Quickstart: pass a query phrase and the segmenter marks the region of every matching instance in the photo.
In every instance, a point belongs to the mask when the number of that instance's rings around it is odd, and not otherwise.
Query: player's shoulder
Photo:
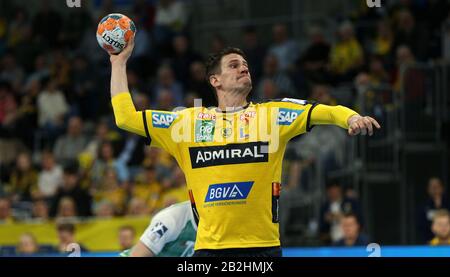
[[[305,100],[293,98],[280,98],[278,99],[272,99],[261,101],[255,103],[255,106],[260,107],[272,107],[290,108],[300,107],[298,106],[304,107],[308,105],[309,104],[313,104],[312,102]]]
[[[155,215],[155,219],[171,217],[171,218],[175,218],[183,216],[183,213],[184,215],[187,209],[188,211],[191,207],[189,201],[185,201],[183,202],[177,203],[165,208]]]

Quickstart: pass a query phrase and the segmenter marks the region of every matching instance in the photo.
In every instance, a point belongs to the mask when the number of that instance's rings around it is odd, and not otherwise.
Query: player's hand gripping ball
[[[118,13],[113,13],[115,14],[110,14],[104,17],[99,23],[96,34],[97,40],[99,44],[103,49],[112,54],[118,54],[126,47],[128,42],[134,37],[137,30],[133,21],[126,16]]]

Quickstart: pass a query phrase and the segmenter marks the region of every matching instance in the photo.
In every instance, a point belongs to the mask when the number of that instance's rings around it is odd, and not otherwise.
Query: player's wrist
[[[114,59],[116,60],[111,60],[111,63],[112,67],[117,68],[126,68],[127,62],[127,60],[119,59]]]
[[[347,122],[349,126],[360,118],[362,117],[358,114],[353,114],[355,115],[351,115],[348,119]]]

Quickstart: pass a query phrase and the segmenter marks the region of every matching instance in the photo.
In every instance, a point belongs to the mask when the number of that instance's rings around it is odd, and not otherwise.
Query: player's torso
[[[273,246],[278,243],[277,216],[272,213],[278,209],[272,205],[273,189],[280,182],[282,157],[286,143],[280,135],[279,109],[271,109],[264,105],[250,105],[246,110],[229,113],[223,113],[210,109],[197,109],[191,111],[191,140],[180,141],[179,148],[180,157],[178,160],[186,175],[188,186],[192,190],[200,214],[200,218],[205,217],[204,221],[200,220],[199,231],[199,238],[197,248],[219,248]],[[266,241],[269,245],[261,245],[261,241]],[[253,230],[250,235],[248,228]]]

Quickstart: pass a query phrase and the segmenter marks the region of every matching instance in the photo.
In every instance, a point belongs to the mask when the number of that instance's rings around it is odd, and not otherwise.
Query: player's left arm
[[[310,125],[316,125],[331,124],[336,125],[348,130],[348,134],[353,136],[359,134],[364,135],[368,134],[369,135],[373,135],[374,125],[377,129],[381,128],[380,124],[373,118],[369,116],[362,116],[353,110],[343,106],[331,106],[319,104],[313,108],[310,114]]]

